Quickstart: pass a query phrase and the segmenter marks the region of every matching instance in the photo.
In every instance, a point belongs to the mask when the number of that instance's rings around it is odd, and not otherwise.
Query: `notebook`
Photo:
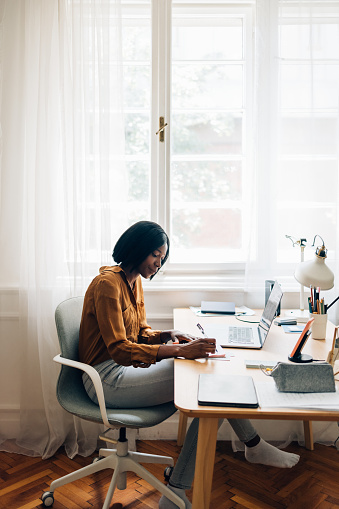
[[[217,345],[222,347],[260,349],[263,347],[265,341],[280,304],[283,293],[280,286],[276,280],[272,289],[261,317],[259,324],[245,325],[234,325],[230,326],[225,324],[206,324],[204,328],[207,336],[216,339]]]
[[[244,407],[249,408],[257,408],[259,405],[253,380],[251,376],[215,374],[208,374],[204,373],[199,375],[198,395],[198,404],[206,406]]]

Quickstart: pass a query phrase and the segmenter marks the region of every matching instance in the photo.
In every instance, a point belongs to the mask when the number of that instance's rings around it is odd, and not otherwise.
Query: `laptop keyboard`
[[[248,343],[253,343],[253,332],[251,328],[245,327],[231,327],[233,326],[229,327],[229,338],[228,338],[230,343],[238,343],[236,344],[242,343],[246,344],[244,343],[250,344]]]

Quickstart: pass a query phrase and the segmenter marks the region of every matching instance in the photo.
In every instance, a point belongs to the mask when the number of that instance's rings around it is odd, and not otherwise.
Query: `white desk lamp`
[[[295,243],[299,243],[302,249],[302,259],[300,264],[296,268],[294,276],[297,281],[301,284],[300,303],[300,310],[294,310],[287,312],[287,316],[294,318],[299,322],[306,323],[309,318],[309,310],[304,310],[304,287],[320,287],[321,290],[328,290],[334,287],[334,274],[325,263],[325,260],[327,256],[327,250],[322,239],[319,235],[315,235],[312,246],[314,246],[316,237],[319,236],[322,242],[322,247],[318,246],[315,252],[315,255],[313,259],[308,261],[303,261],[303,254],[304,246],[302,247],[302,241],[306,241],[306,239],[301,239]]]

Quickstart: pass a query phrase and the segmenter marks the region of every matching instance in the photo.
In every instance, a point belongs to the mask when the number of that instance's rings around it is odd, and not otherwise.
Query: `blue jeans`
[[[121,366],[110,360],[104,362],[94,367],[101,377],[107,407],[116,408],[136,408],[147,407],[173,401],[174,397],[174,359],[165,359],[147,368],[137,368]],[[199,419],[194,418],[187,432],[184,444],[170,479],[171,484],[179,488],[190,489],[194,478],[195,463],[198,433]],[[229,423],[241,442],[246,442],[254,438],[258,434],[248,419],[228,419]],[[82,379],[86,390],[91,399],[98,404],[93,384],[85,372]]]

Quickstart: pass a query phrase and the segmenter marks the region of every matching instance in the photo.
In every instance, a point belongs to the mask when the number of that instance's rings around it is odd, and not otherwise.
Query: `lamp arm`
[[[326,313],[327,311],[334,303],[338,301],[339,297],[339,296],[337,297],[327,306],[326,307]]]
[[[323,247],[324,246],[324,242],[322,237],[318,234],[316,234],[313,241],[312,247],[315,245],[315,241],[318,236],[321,240],[322,242]]]
[[[288,235],[285,235],[286,238],[290,239],[294,247],[295,245],[299,245],[300,249],[301,263],[304,262],[304,251],[306,246],[307,240],[306,238],[301,238],[297,240],[296,240],[292,237]],[[304,311],[305,310],[304,297],[304,287],[301,283],[300,286],[300,311]]]

